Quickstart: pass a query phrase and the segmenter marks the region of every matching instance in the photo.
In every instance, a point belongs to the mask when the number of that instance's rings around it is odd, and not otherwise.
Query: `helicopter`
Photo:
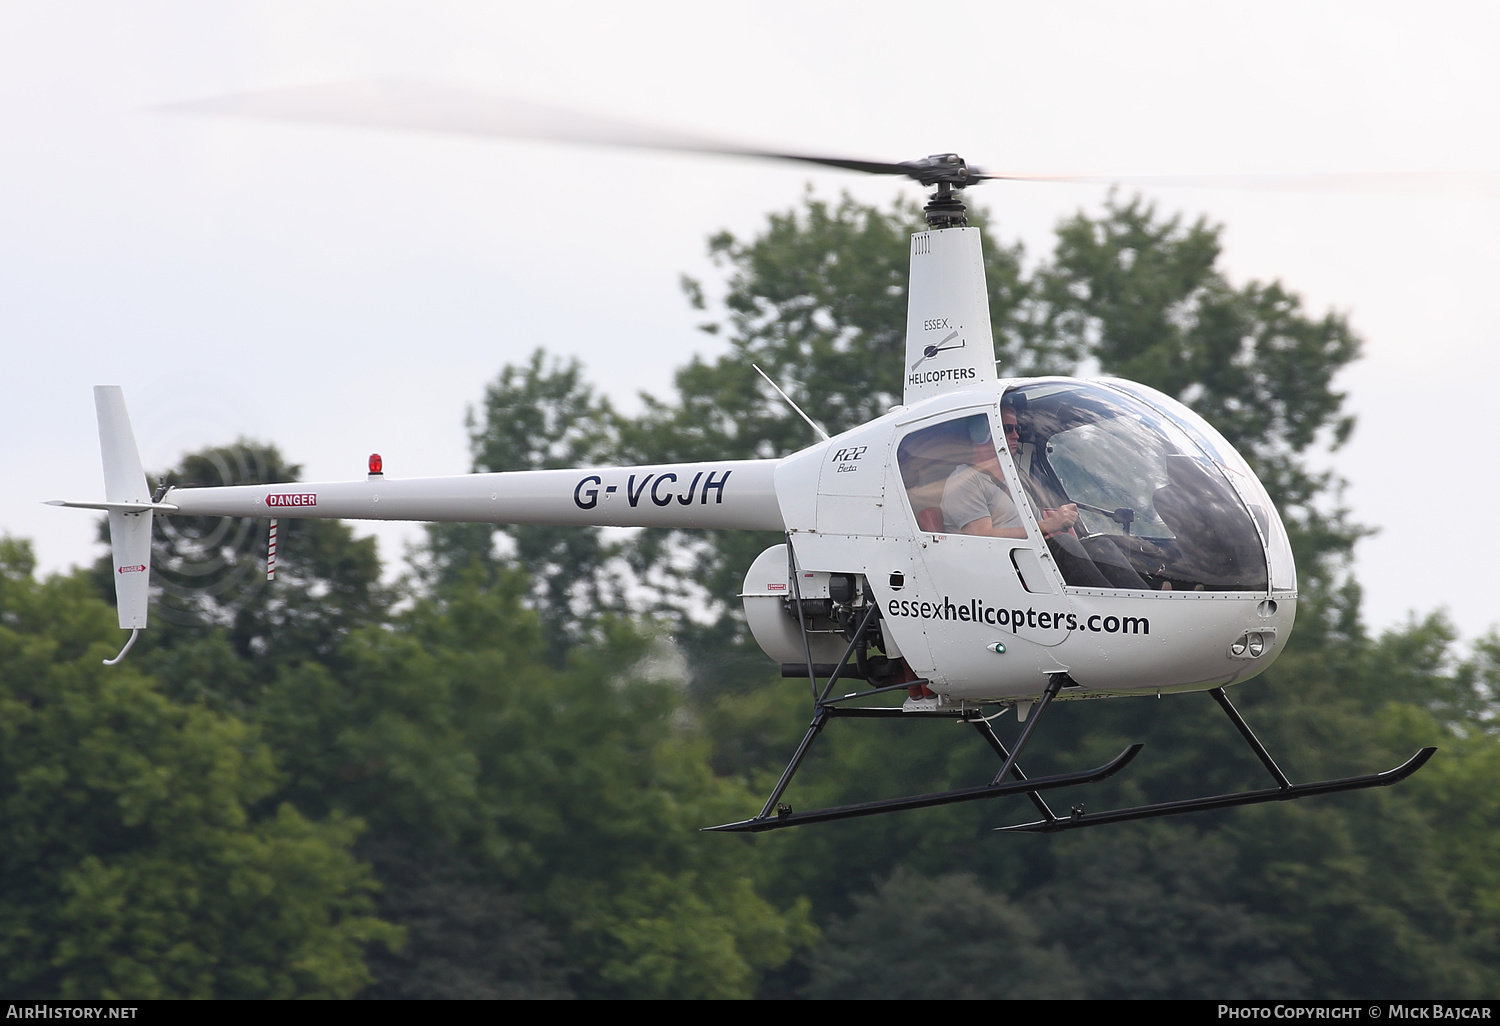
[[[751,635],[784,676],[809,681],[813,718],[759,813],[706,831],[755,832],[975,800],[1026,795],[1041,818],[997,829],[1041,833],[1392,785],[1418,771],[1437,750],[1427,746],[1393,769],[1361,776],[1293,784],[1230,701],[1225,689],[1262,673],[1280,654],[1294,625],[1298,593],[1292,548],[1281,516],[1249,465],[1209,423],[1178,400],[1138,383],[1113,378],[1001,377],[997,370],[980,231],[967,223],[963,190],[989,180],[1055,180],[1066,177],[991,173],[950,152],[894,163],[756,149],[407,82],[384,81],[259,93],[176,106],[189,113],[424,129],[784,160],[907,178],[933,191],[923,209],[928,229],[912,233],[902,402],[872,421],[831,437],[770,381],[820,440],[783,458],[511,472],[428,478],[387,478],[381,456],[372,453],[362,480],[150,489],[120,387],[95,387],[105,500],[50,503],[107,512],[119,621],[130,637],[108,666],[123,660],[148,621],[152,524],[156,515],[267,519],[271,578],[280,519],[311,518],[773,531],[785,538],[752,561],[740,594]],[[1100,812],[1077,805],[1058,815],[1043,793],[1103,780],[1123,770],[1142,750],[1135,743],[1099,767],[1032,778],[1017,763],[1052,703],[1061,701],[1208,691],[1274,781],[1266,788]],[[840,717],[968,723],[1000,760],[993,779],[968,787],[802,812],[781,799],[827,723]],[[1007,710],[1023,725],[1008,747],[992,725]],[[874,697],[902,695],[902,705],[868,704]]]

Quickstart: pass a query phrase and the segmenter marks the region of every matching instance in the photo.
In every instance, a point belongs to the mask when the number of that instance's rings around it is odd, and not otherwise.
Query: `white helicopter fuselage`
[[[921,522],[897,455],[904,441],[935,425],[983,414],[998,427],[1002,396],[1026,381],[998,381],[925,400],[781,460],[775,478],[785,530],[795,552],[804,597],[823,596],[830,575],[859,574],[878,605],[888,654],[899,654],[940,695],[953,702],[1035,698],[1053,673],[1067,673],[1078,686],[1063,690],[1061,698],[1200,690],[1243,681],[1264,669],[1278,654],[1295,616],[1295,579],[1282,527],[1268,501],[1257,503],[1271,552],[1280,554],[1283,565],[1260,588],[1229,590],[1211,585],[1173,589],[1154,577],[1134,588],[1069,585],[1028,501],[1016,502],[1024,524],[1023,537],[981,537]],[[778,662],[797,663],[805,658],[799,636],[769,620],[771,605],[788,597],[787,559],[784,549],[767,553],[746,578],[744,594],[758,640]],[[834,662],[844,650],[843,638],[829,632],[812,654],[817,662]],[[999,452],[1007,477],[1022,477],[1015,457],[1002,446]]]

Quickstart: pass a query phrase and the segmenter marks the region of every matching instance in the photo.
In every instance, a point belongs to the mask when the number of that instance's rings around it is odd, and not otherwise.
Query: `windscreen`
[[[1053,380],[1008,389],[1002,404],[1002,416],[1017,429],[1006,438],[1026,496],[1037,522],[1068,526],[1048,532],[1048,541],[1068,585],[1175,591],[1265,591],[1268,586],[1268,567],[1263,537],[1271,519],[1281,526],[1267,499],[1259,512],[1268,523],[1259,526],[1230,478],[1225,453],[1245,465],[1218,435],[1209,438],[1147,399],[1104,384]]]
[[[1296,571],[1289,538],[1284,525],[1266,490],[1239,452],[1207,421],[1177,400],[1147,386],[1121,379],[1106,379],[1109,385],[1126,392],[1155,407],[1194,439],[1220,467],[1252,515],[1265,545],[1272,587],[1277,591],[1295,592],[1297,586]]]

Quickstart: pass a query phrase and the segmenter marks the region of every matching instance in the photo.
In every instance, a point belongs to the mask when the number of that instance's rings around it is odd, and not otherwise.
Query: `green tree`
[[[1392,789],[1242,810],[1218,827],[1237,853],[1233,895],[1255,911],[1272,916],[1285,949],[1321,995],[1484,996],[1496,987],[1492,944],[1500,922],[1482,900],[1488,883],[1468,860],[1497,841],[1500,819],[1484,799],[1460,811],[1474,773],[1500,754],[1496,739],[1460,724],[1444,727],[1432,715],[1444,710],[1452,689],[1450,642],[1433,642],[1442,627],[1426,620],[1369,640],[1362,631],[1290,650],[1259,680],[1245,687],[1242,706],[1293,779],[1336,777],[1395,765],[1421,745],[1436,744],[1440,751],[1421,773]],[[1392,653],[1419,653],[1409,664],[1391,660]]]
[[[1212,832],[1203,836],[1187,825],[1158,823],[1090,834],[1064,840],[1053,879],[1030,895],[1025,905],[1041,927],[1041,936],[1069,952],[1079,965],[1086,965],[1087,996],[1102,999],[1207,999],[1308,996],[1309,980],[1289,956],[1274,917],[1254,911],[1235,899],[1233,846]]]
[[[1156,386],[1204,414],[1245,454],[1271,490],[1295,538],[1305,605],[1290,651],[1263,681],[1237,690],[1237,700],[1298,779],[1368,772],[1406,757],[1381,735],[1386,701],[1422,705],[1447,718],[1486,721],[1494,692],[1494,645],[1458,661],[1440,624],[1371,642],[1359,621],[1359,592],[1346,571],[1358,531],[1338,507],[1338,479],[1310,469],[1309,457],[1346,439],[1352,427],[1335,377],[1358,353],[1358,342],[1339,315],[1309,316],[1281,284],[1232,285],[1218,268],[1219,228],[1160,216],[1148,203],[1111,200],[1100,216],[1079,215],[1060,225],[1056,252],[1027,275],[1019,254],[987,238],[997,352],[1011,371],[1098,369]],[[1485,923],[1465,916],[1446,864],[1432,848],[1434,822],[1399,788],[1395,794],[1319,800],[1319,816],[1297,806],[1194,818],[1171,866],[1132,862],[1112,915],[1122,922],[1181,921],[1194,941],[1157,953],[1171,965],[1144,976],[1126,960],[1098,961],[1106,943],[1126,944],[1123,932],[1102,931],[1100,942],[1058,930],[1095,993],[1208,994],[1225,983],[1225,964],[1262,990],[1357,993],[1363,981],[1396,980],[1406,991],[1472,993],[1482,973]],[[696,361],[677,378],[678,396],[655,405],[631,439],[633,456],[779,455],[807,442],[806,428],[753,376],[752,361],[772,372],[804,407],[837,431],[882,410],[898,377],[905,298],[877,283],[904,277],[908,214],[808,202],[803,210],[777,216],[752,243],[720,237],[711,245],[730,270],[722,331],[731,350],[716,362]],[[986,838],[987,826],[1030,816],[1014,802],[987,815],[965,806],[816,827],[769,838],[762,849],[796,891],[814,896],[817,919],[853,921],[867,890],[901,867],[970,867],[993,887],[1046,892],[1047,905],[1028,906],[1052,929],[1059,920],[1046,909],[1082,909],[1112,886],[1078,851],[1111,849],[1111,840]],[[1035,773],[1097,764],[1134,739],[1149,743],[1132,770],[1077,797],[1098,808],[1265,785],[1264,773],[1210,702],[1187,698],[1165,703],[1093,703],[1049,712],[1045,746],[1026,758]],[[797,807],[976,783],[993,756],[974,740],[911,730],[843,732],[834,725],[787,796]],[[706,703],[704,717],[720,741],[715,764],[766,787],[805,726],[800,689],[769,682],[763,690],[725,693]],[[711,537],[700,543],[694,568],[717,594],[728,595],[764,539]],[[1146,850],[1147,828],[1111,827],[1115,855]],[[699,634],[708,650],[738,640],[731,606],[717,625]],[[1283,860],[1265,846],[1274,838],[1293,847]],[[844,392],[876,399],[866,410]],[[893,366],[879,386],[881,360]]]
[[[378,587],[379,564],[338,524],[316,539],[288,536],[289,579],[245,599],[191,591],[121,674],[92,669],[110,635],[103,606],[63,602],[78,580],[34,583],[27,568],[0,581],[0,709],[49,743],[0,727],[0,802],[23,829],[7,849],[2,894],[60,894],[99,937],[145,937],[139,957],[70,949],[29,964],[27,980],[135,980],[150,993],[344,993],[361,985],[360,946],[389,930],[371,919],[369,876],[349,855],[356,820],[368,825],[357,847],[380,879],[379,916],[406,929],[407,947],[371,956],[372,996],[727,996],[854,993],[861,975],[892,994],[983,993],[1003,978],[1102,997],[1258,993],[1486,995],[1497,986],[1500,817],[1493,797],[1500,642],[1493,634],[1462,656],[1441,616],[1370,639],[1345,562],[1357,530],[1337,508],[1337,479],[1310,471],[1307,458],[1350,430],[1334,380],[1358,348],[1342,319],[1310,317],[1281,285],[1232,286],[1217,268],[1218,230],[1112,200],[1102,214],[1065,221],[1055,255],[1028,271],[1019,249],[986,237],[992,316],[1005,369],[1025,373],[1098,367],[1164,389],[1206,414],[1253,462],[1291,522],[1303,573],[1305,614],[1280,662],[1234,697],[1295,780],[1370,772],[1440,738],[1439,759],[1399,788],[1053,837],[993,837],[988,827],[1032,816],[1023,798],[862,819],[749,838],[698,834],[697,827],[751,814],[806,726],[805,682],[774,681],[730,600],[750,559],[775,536],[649,532],[613,545],[590,530],[453,525],[435,528],[400,615]],[[469,422],[476,470],[781,455],[812,441],[811,433],[753,371],[759,363],[834,432],[867,420],[898,400],[911,208],[809,201],[748,241],[721,234],[710,245],[728,275],[724,309],[710,323],[729,351],[683,368],[673,397],[649,399],[641,418],[620,419],[573,365],[537,355],[502,372]],[[1095,809],[1263,785],[1266,774],[1204,695],[1163,702],[1069,703],[1053,710],[1025,765],[1033,774],[1096,764],[1136,739],[1148,747],[1127,773],[1066,797]],[[799,808],[987,781],[998,760],[970,731],[927,722],[831,726],[787,795]],[[207,521],[157,554],[168,569],[192,547],[252,576],[264,551]],[[124,823],[155,786],[217,810],[188,825],[166,859],[150,816]],[[24,824],[82,794],[89,815],[45,828],[71,832],[72,876],[55,868]],[[271,449],[240,445],[178,470],[184,478],[214,484],[257,451],[265,481],[296,476]],[[309,911],[297,935],[285,915],[249,925],[222,904],[247,891]],[[33,636],[54,645],[65,686],[14,684]],[[693,689],[653,635],[626,615],[662,617],[690,658]],[[253,969],[176,968],[162,935]],[[624,566],[659,597],[627,609]],[[280,888],[292,848],[321,867]],[[279,945],[304,959],[290,976],[269,952]],[[41,931],[19,902],[0,921]],[[0,961],[43,933],[7,934]],[[90,826],[125,841],[98,853]]]
[[[380,999],[554,999],[571,997],[561,947],[548,929],[526,911],[524,899],[496,871],[457,846],[405,832],[388,831],[365,839],[359,847],[382,884],[376,905],[382,918],[402,925],[406,942],[397,950],[373,949],[368,962],[376,983],[362,992],[361,997]]]
[[[1401,629],[1385,632],[1367,654],[1369,686],[1363,693],[1367,706],[1376,711],[1388,701],[1425,707],[1448,731],[1460,736],[1500,730],[1500,636],[1494,629],[1475,641],[1466,659],[1456,656],[1457,632],[1444,612],[1437,612],[1420,619],[1412,616]]]
[[[118,640],[111,613],[80,575],[37,582],[29,549],[9,539],[0,542],[0,808],[7,826],[0,847],[0,985],[13,996],[134,998],[351,996],[369,981],[362,950],[371,942],[395,943],[399,932],[371,915],[374,881],[350,853],[359,825],[350,818],[308,819],[290,805],[269,802],[278,782],[270,751],[243,722],[197,705],[177,705],[131,665],[103,667]]]
[[[545,673],[541,652],[531,655],[536,671],[517,673],[517,661],[494,643],[521,615],[514,598],[467,587],[414,611],[411,629],[425,653],[439,653],[439,662],[421,680],[447,679],[470,695],[460,718],[479,763],[479,789],[495,831],[492,851],[501,856],[534,911],[563,942],[576,989],[584,996],[749,996],[761,973],[784,962],[811,937],[804,903],[793,901],[785,910],[763,897],[764,881],[748,847],[697,832],[699,827],[731,818],[749,797],[741,788],[712,776],[705,744],[684,712],[680,686],[654,666],[652,646],[636,633],[613,627],[602,642],[576,649],[562,672]]]
[[[590,627],[559,642],[542,627],[548,612],[529,576],[504,560],[468,559],[426,566],[416,603],[394,620],[383,601],[329,611],[334,630],[288,631],[276,642],[245,644],[241,624],[261,622],[290,602],[268,588],[237,598],[228,587],[184,603],[130,665],[171,673],[173,691],[210,718],[232,708],[269,744],[255,805],[284,810],[276,821],[369,825],[357,851],[371,859],[383,885],[377,909],[409,937],[401,951],[373,955],[371,996],[507,996],[616,995],[750,996],[763,973],[783,963],[813,937],[804,903],[773,904],[745,844],[724,846],[696,829],[736,814],[748,795],[713,778],[700,735],[684,714],[678,685],[642,671],[651,650],[644,636],[593,613]],[[292,597],[323,594],[338,604],[344,564],[304,561],[306,580],[292,575]],[[214,557],[258,567],[253,541],[228,542],[230,524],[194,524]],[[558,381],[538,359],[530,383]],[[485,944],[473,940],[478,911],[486,909]],[[345,993],[370,978],[357,960]],[[494,424],[509,423],[498,401],[489,412]],[[525,435],[535,443],[554,428],[543,424]],[[177,551],[167,544],[157,558],[171,563]],[[216,454],[232,465],[242,449]]]
[[[475,564],[492,573],[506,567],[523,567],[531,576],[531,604],[539,613],[553,663],[561,664],[568,649],[595,634],[602,616],[623,611],[619,566],[621,546],[606,540],[601,530],[548,525],[441,524],[429,526],[423,571],[429,585],[451,584]],[[486,390],[481,412],[469,410],[468,421],[473,470],[480,473],[585,467],[619,460],[619,422],[609,403],[584,382],[579,362],[550,359],[540,348],[521,366],[507,364]],[[497,533],[505,542],[497,550]]]
[[[358,815],[370,824],[369,853],[394,889],[384,909],[413,934],[413,950],[378,961],[381,993],[408,995],[446,993],[556,993],[567,987],[582,996],[750,997],[763,973],[784,963],[812,938],[805,901],[772,902],[750,846],[699,833],[699,827],[732,818],[752,799],[739,785],[714,778],[699,729],[687,714],[679,684],[662,668],[650,639],[619,623],[605,624],[600,639],[573,647],[564,666],[553,666],[523,574],[477,567],[424,597],[394,623],[354,633],[337,668],[308,663],[286,668],[263,699],[261,723],[287,770],[286,798],[316,815]],[[477,950],[441,942],[444,933],[467,928],[476,901],[505,912],[501,950],[538,937],[556,942],[555,954],[502,970]],[[412,874],[412,858],[432,859],[431,874]]]
[[[1059,226],[1057,251],[1028,272],[1019,249],[986,239],[996,350],[1011,373],[1099,370],[1152,384],[1205,414],[1252,462],[1289,522],[1302,571],[1305,611],[1289,651],[1263,680],[1237,690],[1236,698],[1295,779],[1344,776],[1390,765],[1447,731],[1459,754],[1455,769],[1416,786],[1051,838],[989,837],[988,826],[1030,816],[1022,801],[936,809],[783,832],[755,842],[757,864],[790,894],[805,895],[827,938],[800,970],[780,970],[776,992],[841,993],[878,953],[862,940],[911,933],[920,949],[958,952],[960,965],[984,962],[975,923],[1013,938],[1015,948],[1091,995],[1483,993],[1494,985],[1495,883],[1486,866],[1500,828],[1489,802],[1474,795],[1492,758],[1498,641],[1486,639],[1467,660],[1455,656],[1451,631],[1432,618],[1374,641],[1365,634],[1346,560],[1359,531],[1338,506],[1338,479],[1309,468],[1314,453],[1342,443],[1353,426],[1334,383],[1359,346],[1341,316],[1311,316],[1280,283],[1232,285],[1218,267],[1219,229],[1160,216],[1148,203],[1112,199],[1099,216],[1079,215]],[[910,206],[879,209],[809,200],[748,241],[721,234],[710,245],[727,276],[723,309],[704,328],[726,339],[728,352],[684,367],[671,398],[649,398],[644,416],[612,426],[627,461],[780,456],[812,441],[811,433],[753,371],[759,364],[832,432],[858,425],[899,400]],[[740,687],[698,689],[690,711],[714,738],[713,768],[763,794],[805,726],[804,686],[771,682],[727,600],[768,536],[647,532],[623,552],[638,575],[663,581],[660,605],[701,679],[736,679]],[[1129,772],[1073,797],[1099,808],[1265,785],[1264,772],[1207,699],[1082,704],[1049,712],[1045,745],[1026,757],[1032,773],[1097,764],[1134,739],[1149,746]],[[630,881],[592,866],[552,876],[577,905],[547,921],[575,964],[591,966],[605,993],[682,993],[712,962],[670,948],[709,907],[681,873]],[[994,773],[994,754],[977,741],[915,723],[828,730],[788,796],[798,807],[975,783]],[[881,984],[915,994],[929,979],[962,990],[971,974],[893,962],[884,958]],[[654,866],[681,856],[612,833],[610,845],[643,853],[633,864]],[[970,897],[960,915],[931,896],[929,878]],[[527,853],[551,851],[549,835],[506,828]],[[748,790],[726,787],[726,819],[754,809]],[[985,881],[986,896],[946,875],[958,867]],[[609,767],[618,741],[599,739],[590,746]],[[686,615],[707,593],[714,621]],[[706,310],[702,285],[686,282],[690,302]],[[575,375],[567,393],[591,394]]]
[[[1026,912],[1002,896],[987,891],[971,873],[954,873],[928,878],[899,869],[872,894],[855,898],[855,914],[831,924],[821,945],[810,954],[811,973],[802,993],[811,998],[877,999],[1051,999],[1085,997],[1083,978],[1062,946],[1045,940],[1039,927]]]

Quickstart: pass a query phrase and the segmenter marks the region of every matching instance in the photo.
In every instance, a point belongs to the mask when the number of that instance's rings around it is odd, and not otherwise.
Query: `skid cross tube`
[[[1012,770],[1019,755],[1026,745],[1040,721],[1042,715],[1062,688],[1070,679],[1066,673],[1052,673],[1049,677],[1047,686],[1033,716],[1024,727],[1013,752],[1006,756],[1001,769],[992,782],[992,786],[1000,784]]]
[[[922,717],[922,713],[909,714],[894,708],[842,708],[826,702],[825,696],[839,675],[836,671],[816,704],[813,719],[793,756],[759,814],[751,819],[702,828],[710,832],[760,832],[779,828],[1026,793],[1049,823],[1061,821],[1038,795],[1038,791],[1099,781],[1113,775],[1134,759],[1143,746],[1139,744],[1131,745],[1109,762],[1093,769],[1030,779],[1015,763],[1048,705],[1069,679],[1065,674],[1052,674],[1034,715],[1023,730],[1014,750],[1008,751],[986,720],[970,709],[938,716],[971,722],[1004,762],[999,774],[990,784],[841,806],[800,813],[778,803],[816,738],[832,717]],[[857,642],[873,615],[867,614],[855,636]],[[888,690],[904,685],[893,685],[876,691]]]
[[[878,605],[872,601],[852,635],[852,639],[846,648],[843,656],[835,668],[826,685],[817,696],[816,704],[820,707],[827,702],[829,694],[841,676],[844,669],[859,645],[864,643],[865,633],[878,612]],[[813,684],[816,688],[816,678]]]
[[[789,531],[786,535],[788,555],[788,573],[790,578],[806,660],[807,671],[815,706],[818,702],[817,678],[812,655],[809,635],[800,592],[800,573],[798,569],[791,535]]]
[[[1373,774],[1292,785],[1230,702],[1221,687],[1209,692],[1226,713],[1265,767],[1278,782],[1276,787],[1147,805],[1090,814],[1078,810],[1068,819],[1053,818],[996,828],[1000,832],[1052,833],[1084,827],[1278,801],[1286,801],[1327,794],[1391,785],[1406,779],[1422,767],[1436,751],[1436,747],[1424,747],[1399,766]]]

